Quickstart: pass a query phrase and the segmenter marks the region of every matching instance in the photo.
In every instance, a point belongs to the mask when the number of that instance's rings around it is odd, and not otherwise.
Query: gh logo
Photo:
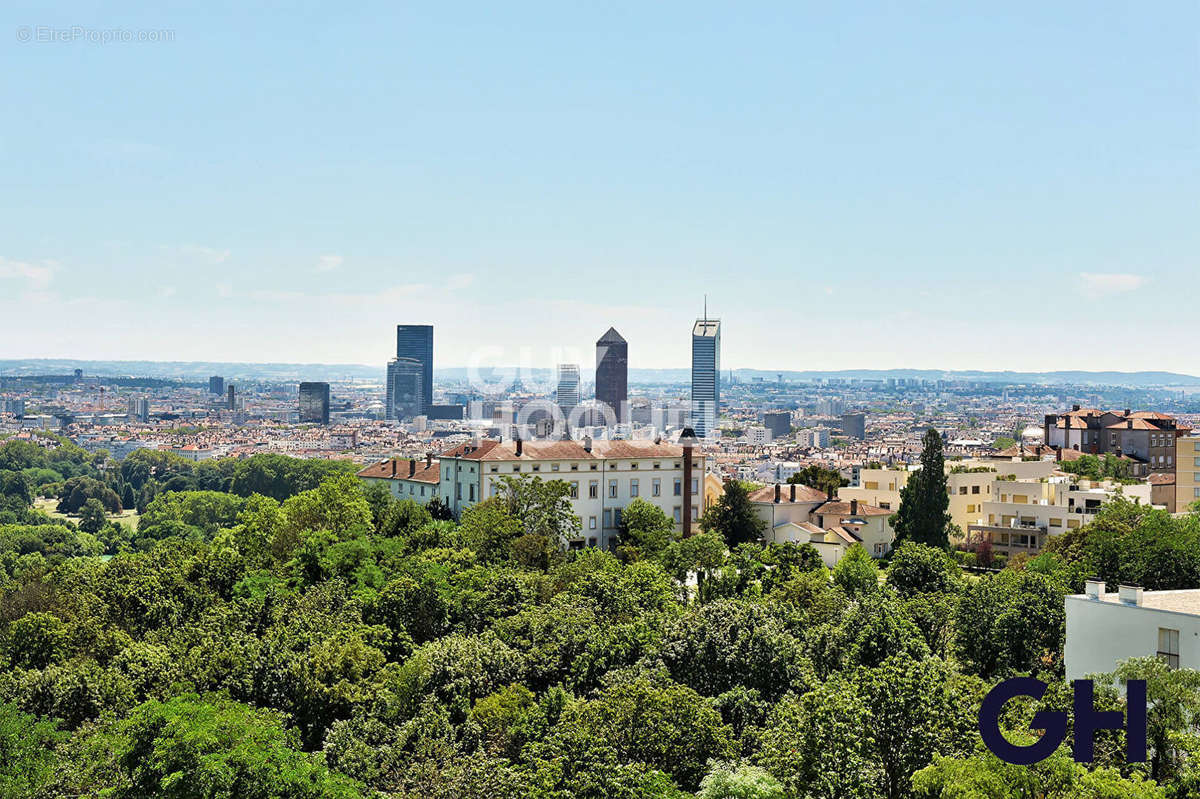
[[[1036,713],[1030,723],[1030,730],[1045,730],[1038,742],[1025,746],[1018,746],[1009,742],[1000,731],[999,722],[1004,705],[1013,698],[1024,696],[1040,701],[1049,686],[1033,677],[1019,677],[1002,681],[988,693],[981,706],[979,716],[979,730],[986,746],[1000,759],[1014,765],[1033,765],[1050,756],[1065,741],[1067,730],[1067,714],[1062,711],[1041,710]],[[1074,722],[1073,757],[1076,762],[1091,762],[1094,758],[1093,734],[1099,729],[1126,730],[1126,762],[1145,762],[1147,758],[1147,719],[1146,684],[1144,680],[1129,680],[1126,686],[1127,718],[1119,711],[1096,711],[1093,704],[1094,692],[1093,680],[1074,680],[1073,714]]]

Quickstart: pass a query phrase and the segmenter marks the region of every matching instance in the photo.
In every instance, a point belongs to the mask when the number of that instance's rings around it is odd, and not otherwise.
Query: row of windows
[[[551,462],[549,472],[560,472],[562,464],[558,462]],[[530,466],[530,472],[542,472],[542,463],[535,463]],[[599,471],[599,463],[588,463],[588,471]],[[514,472],[522,472],[522,464],[514,463],[510,469]],[[571,463],[568,470],[574,472],[580,470],[580,463]],[[497,473],[501,470],[499,464],[494,464],[490,466],[491,473]],[[651,468],[656,470],[662,468],[662,462],[654,461]],[[639,470],[639,462],[633,462],[629,465],[631,470]],[[681,462],[674,462],[673,467],[677,469],[681,467]],[[620,466],[610,466],[608,470],[617,470]],[[698,460],[695,465],[699,465]]]
[[[980,485],[974,485],[970,487],[970,493],[976,495],[981,494]],[[968,486],[959,486],[959,495],[968,495]],[[986,493],[990,493],[990,485],[988,485]]]
[[[619,528],[622,520],[622,509],[618,508],[606,509],[603,512],[603,525],[605,529],[612,529]],[[677,524],[682,523],[682,506],[675,506],[673,509],[674,520]],[[598,517],[594,515],[588,517],[588,529],[593,530],[597,529]],[[698,508],[692,505],[691,512],[692,521],[698,521]]]

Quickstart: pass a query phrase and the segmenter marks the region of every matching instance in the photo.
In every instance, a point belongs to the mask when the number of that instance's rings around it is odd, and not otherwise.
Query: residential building
[[[421,410],[412,415],[418,415],[433,404],[432,396],[433,388],[433,325],[397,325],[397,340],[396,355],[397,359],[409,359],[417,361],[421,367],[420,404]]]
[[[418,359],[397,357],[390,360],[387,367],[385,405],[385,415],[387,420],[398,420],[409,419],[423,414],[425,409],[424,398],[424,366]]]
[[[592,440],[586,437],[579,441],[478,440],[452,448],[440,455],[439,495],[456,516],[476,503],[497,494],[501,478],[531,476],[566,482],[570,488],[569,502],[583,525],[579,535],[569,543],[571,547],[596,546],[608,549],[616,544],[623,508],[639,497],[661,508],[685,536],[699,518],[703,498],[701,481],[705,472],[705,457],[684,437],[678,445],[659,440]]]
[[[861,440],[865,440],[865,421],[866,417],[865,413],[859,412],[843,414],[841,418],[842,431],[843,435],[854,439]]]
[[[1075,405],[1070,413],[1045,415],[1043,428],[1044,442],[1050,446],[1094,455],[1111,454],[1128,457],[1140,465],[1133,476],[1144,476],[1150,472],[1175,472],[1176,452],[1175,439],[1185,431],[1179,429],[1174,418],[1165,414],[1149,411],[1107,411]]]
[[[1117,592],[1106,592],[1104,582],[1087,580],[1084,594],[1068,595],[1065,600],[1066,634],[1064,651],[1066,679],[1070,681],[1099,673],[1110,673],[1122,662],[1132,658],[1156,657],[1166,662],[1171,669],[1200,669],[1200,589],[1145,591],[1141,587],[1120,585]]]
[[[829,500],[823,492],[804,485],[776,483],[750,492],[750,502],[767,526],[765,541],[775,543],[810,543],[819,550],[826,566],[832,568],[851,546],[857,543],[876,559],[890,552],[895,536],[888,519],[893,512],[853,500],[848,501]]]
[[[837,417],[843,415],[845,408],[845,404],[841,399],[820,399],[815,406],[815,412],[817,416],[832,417]]]
[[[25,413],[25,399],[7,399],[3,401],[3,408],[4,412],[10,414],[19,419],[24,417]]]
[[[770,430],[764,426],[754,425],[748,425],[745,430],[745,436],[747,443],[757,446],[763,446],[772,442],[772,434]]]
[[[1186,512],[1191,504],[1200,501],[1200,434],[1175,439],[1175,462],[1177,466],[1175,472],[1175,483],[1173,512]]]
[[[696,320],[692,333],[692,354],[691,425],[697,437],[701,439],[719,435],[718,422],[720,415],[720,320],[703,318]]]
[[[237,410],[237,394],[235,385],[231,384],[227,386],[227,398],[226,402],[228,410]]]
[[[131,398],[128,403],[128,420],[131,422],[148,423],[149,419],[149,399],[142,397],[140,398]]]
[[[558,406],[566,420],[570,420],[571,414],[580,403],[580,372],[578,364],[559,364],[556,396]]]
[[[440,462],[431,455],[427,455],[423,461],[398,458],[387,459],[370,465],[356,474],[366,485],[381,484],[386,486],[393,497],[397,499],[410,499],[422,504],[427,504],[433,497],[438,496],[440,481]]]
[[[623,423],[628,421],[628,347],[626,340],[611,326],[596,344],[595,397],[602,407],[611,411],[611,417],[605,424]]]
[[[773,438],[778,439],[783,438],[789,435],[791,431],[791,413],[787,411],[768,411],[763,414],[763,424],[770,431]]]
[[[426,415],[429,420],[439,420],[460,421],[465,418],[466,406],[463,404],[435,404],[426,409]]]
[[[300,382],[299,387],[299,422],[304,423],[311,423],[324,425],[329,423],[330,398],[330,385],[325,382]]]
[[[225,393],[225,379],[220,376],[211,376],[209,379],[209,392],[219,397]]]
[[[1141,504],[1150,504],[1151,488],[1149,484],[1122,485],[1106,481],[1096,482],[1078,479],[1071,475],[1057,475],[1039,480],[1023,479],[997,479],[992,485],[992,498],[983,502],[984,521],[967,527],[967,544],[989,543],[994,553],[1010,555],[1023,552],[1033,555],[1039,554],[1048,537],[1081,527],[1091,521],[1102,506],[1119,496]]]

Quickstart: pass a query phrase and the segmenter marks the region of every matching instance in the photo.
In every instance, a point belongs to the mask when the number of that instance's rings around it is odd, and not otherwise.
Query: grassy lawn
[[[79,514],[64,514],[56,511],[57,500],[53,499],[37,498],[34,502],[34,507],[45,512],[52,517],[69,520],[78,523]],[[138,530],[139,515],[135,509],[126,509],[119,514],[109,514],[109,519],[129,527],[134,531]]]

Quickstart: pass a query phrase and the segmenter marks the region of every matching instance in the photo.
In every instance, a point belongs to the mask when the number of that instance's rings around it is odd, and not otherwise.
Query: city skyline
[[[0,59],[11,75],[0,97],[39,124],[11,126],[3,135],[0,180],[9,188],[0,256],[0,356],[237,361],[253,343],[253,361],[384,364],[391,355],[382,331],[399,319],[417,318],[439,327],[438,362],[465,365],[481,346],[498,346],[514,364],[528,346],[537,365],[586,362],[594,332],[614,324],[635,347],[631,369],[686,365],[688,340],[660,332],[681,329],[699,312],[702,292],[729,327],[724,361],[750,368],[1059,369],[1153,369],[1200,375],[1200,317],[1189,312],[1200,245],[1195,46],[1200,7],[1166,1],[1150,15],[1124,4],[1067,2],[915,13],[887,6],[808,8],[768,4],[736,12],[668,3],[605,15],[574,7],[313,10],[296,18],[250,9],[217,9],[209,19],[161,8],[123,15],[122,25],[176,31],[172,41],[151,44],[9,43]],[[7,13],[18,24],[112,26],[111,11],[70,3]],[[1103,347],[1066,354],[1083,331],[1105,333]],[[1165,306],[1177,309],[1168,338],[1142,320],[1161,317]],[[310,58],[313,46],[338,50],[337,69]],[[797,347],[809,330],[833,328],[820,347]],[[238,33],[270,28],[270,40]]]

